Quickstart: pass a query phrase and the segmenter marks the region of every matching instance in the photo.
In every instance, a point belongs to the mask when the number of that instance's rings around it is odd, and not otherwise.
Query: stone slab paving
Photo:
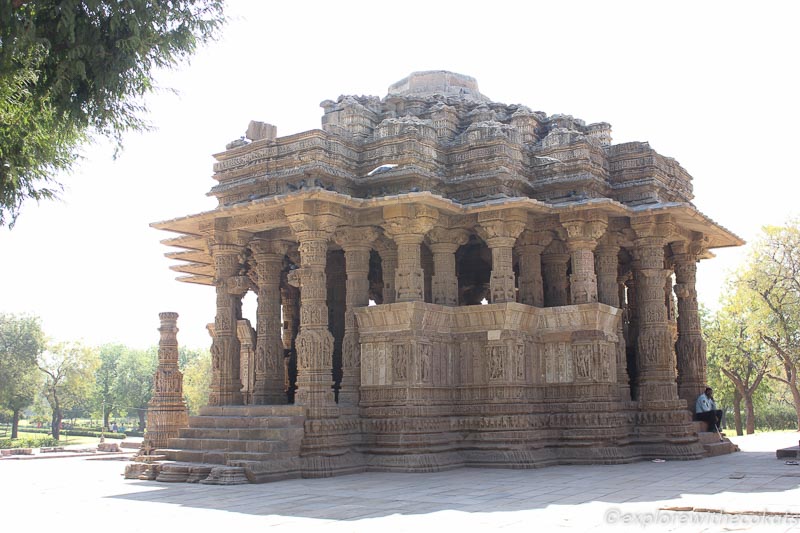
[[[299,479],[259,485],[215,486],[123,480],[124,460],[105,457],[66,457],[56,461],[0,461],[0,500],[5,516],[23,516],[27,524],[41,524],[30,531],[82,531],[108,528],[116,533],[165,531],[173,527],[180,531],[286,531],[365,532],[376,533],[443,531],[548,531],[557,530],[596,531],[800,531],[800,466],[787,465],[775,457],[775,450],[798,442],[798,433],[772,433],[734,439],[743,452],[696,461],[586,466],[560,466],[534,470],[462,469],[430,474],[369,473],[325,479]],[[687,511],[664,510],[669,507],[695,510]]]

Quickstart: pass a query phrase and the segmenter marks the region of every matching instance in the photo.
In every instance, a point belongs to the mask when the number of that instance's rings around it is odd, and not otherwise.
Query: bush
[[[772,404],[768,404],[755,411],[755,423],[757,428],[771,430],[798,429],[797,424],[797,416],[795,411],[790,405]]]
[[[36,438],[4,439],[0,439],[0,449],[21,448],[35,448],[57,446],[60,442],[51,437],[38,437]]]
[[[80,436],[89,437],[101,437],[101,433],[99,430],[81,429],[62,429],[60,434],[66,437]],[[45,434],[47,435],[51,433],[49,428],[20,427],[20,431],[27,433]],[[107,430],[104,434],[105,438],[120,439],[124,439],[129,434],[123,433],[114,433]]]

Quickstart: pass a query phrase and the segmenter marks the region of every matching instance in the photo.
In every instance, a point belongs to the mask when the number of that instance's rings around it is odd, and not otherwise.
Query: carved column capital
[[[421,252],[420,247],[427,233],[433,228],[439,218],[438,210],[426,206],[411,204],[399,204],[383,207],[384,220],[382,224],[386,234],[392,238],[397,246],[397,267],[395,273],[395,301],[424,301],[424,273],[421,267]]]
[[[501,246],[508,246],[510,241],[512,247],[518,236],[525,230],[526,224],[526,220],[520,220],[501,218],[483,219],[480,216],[476,230],[481,237],[490,247],[495,243]]]
[[[528,247],[533,247],[540,252],[542,251],[552,242],[554,237],[552,232],[548,231],[535,231],[526,229],[521,233],[517,239],[516,246],[519,250]]]
[[[525,228],[527,219],[520,214],[513,212],[496,212],[480,213],[476,229],[481,237],[486,241],[492,252],[492,270],[490,278],[490,294],[492,303],[515,302],[515,278],[513,270],[512,251],[517,238]]]
[[[349,226],[343,226],[336,230],[333,236],[335,242],[340,245],[345,252],[359,250],[370,250],[373,244],[378,238],[380,234],[377,228],[370,226],[361,227]]]
[[[439,214],[436,209],[421,205],[409,204],[387,206],[383,207],[384,221],[382,225],[387,235],[397,242],[399,238],[419,238],[420,244],[424,237],[434,226],[439,218]]]
[[[331,204],[317,200],[309,200],[287,205],[285,209],[286,217],[292,230],[300,242],[315,240],[328,240],[342,221],[342,215],[340,206]]]
[[[455,229],[439,227],[434,227],[428,232],[427,237],[432,253],[454,253],[461,246],[465,244],[469,239],[469,231],[457,228]]]
[[[570,277],[570,292],[572,304],[592,303],[597,301],[598,295],[597,280],[595,270],[595,264],[593,252],[599,240],[605,233],[608,223],[606,218],[594,213],[573,213],[561,216],[561,225],[565,228],[567,236],[566,243],[571,254],[572,266],[572,273]]]

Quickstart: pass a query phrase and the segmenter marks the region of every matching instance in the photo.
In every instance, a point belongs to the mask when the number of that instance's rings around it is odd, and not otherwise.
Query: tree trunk
[[[104,411],[102,424],[104,429],[107,430],[109,426],[110,410],[106,411]]]
[[[13,412],[12,418],[11,435],[10,439],[18,439],[18,428],[20,416],[20,410],[16,408]]]
[[[742,421],[741,412],[741,403],[742,397],[738,390],[734,390],[733,402],[734,420],[735,430],[738,437],[743,435]]]
[[[754,409],[752,394],[749,394],[744,397],[746,413],[746,432],[749,436],[754,433],[755,426]]]
[[[63,418],[63,416],[58,399],[54,390],[53,393],[53,401],[52,410],[53,408],[51,423],[51,431],[52,435],[55,440],[59,440],[60,438],[61,425]]]
[[[144,431],[145,427],[146,413],[148,412],[144,409],[138,409],[137,412],[139,420],[139,431],[142,432]]]
[[[800,431],[800,390],[799,390],[796,381],[789,383],[789,387],[792,393],[793,401],[797,419],[798,431]]]

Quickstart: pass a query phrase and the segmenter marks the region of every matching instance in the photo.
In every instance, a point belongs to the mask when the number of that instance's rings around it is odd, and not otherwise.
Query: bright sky
[[[694,176],[695,204],[705,214],[750,242],[765,224],[782,224],[798,213],[797,127],[800,123],[798,68],[800,4],[791,2],[494,1],[481,4],[406,0],[400,3],[339,1],[334,3],[229,1],[230,22],[220,41],[201,49],[190,65],[158,76],[160,86],[177,90],[177,95],[165,91],[148,99],[155,131],[126,137],[124,153],[115,161],[108,145],[86,147],[85,158],[72,175],[62,177],[67,187],[62,202],[27,205],[14,230],[0,229],[0,311],[39,314],[47,334],[58,340],[82,339],[87,343],[121,342],[139,348],[158,343],[158,312],[178,311],[179,343],[193,348],[211,344],[205,328],[215,312],[213,288],[175,282],[161,240],[174,235],[147,227],[151,223],[214,208],[215,202],[204,195],[212,186],[212,155],[243,134],[251,118],[275,124],[281,136],[321,127],[319,102],[349,93],[385,96],[389,85],[416,70],[446,69],[476,77],[482,93],[499,102],[520,103],[549,114],[564,113],[592,122],[611,122],[614,142],[647,141],[661,154],[675,158]],[[700,262],[699,277],[700,302],[715,307],[726,273],[743,260],[746,250],[719,250],[717,259]]]

